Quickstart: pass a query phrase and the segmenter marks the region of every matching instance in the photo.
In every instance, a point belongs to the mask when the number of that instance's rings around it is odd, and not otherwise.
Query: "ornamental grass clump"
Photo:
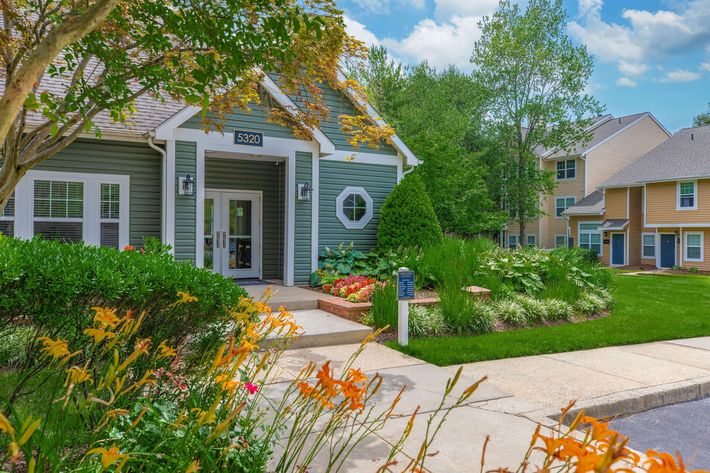
[[[493,311],[498,319],[507,325],[519,327],[526,326],[528,322],[525,310],[516,300],[510,299],[503,299],[496,302],[493,306]]]
[[[547,310],[547,306],[544,301],[528,295],[517,295],[512,299],[520,305],[525,313],[525,318],[528,325],[532,325],[537,324],[547,319],[548,315]]]
[[[440,308],[435,306],[411,305],[409,311],[409,332],[412,337],[422,337],[442,335],[446,330],[446,324],[443,313]]]
[[[575,304],[575,309],[579,312],[586,315],[592,315],[600,313],[607,308],[607,302],[601,297],[594,292],[588,291],[583,293]]]
[[[557,299],[545,299],[541,301],[545,304],[546,310],[546,321],[553,322],[568,321],[572,319],[574,315],[574,309],[572,305],[563,300]]]

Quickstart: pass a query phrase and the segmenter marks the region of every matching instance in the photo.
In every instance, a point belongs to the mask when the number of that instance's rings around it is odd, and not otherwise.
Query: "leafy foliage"
[[[440,242],[442,238],[442,231],[430,200],[419,177],[414,174],[410,174],[401,180],[385,200],[380,210],[380,218],[377,235],[377,247],[383,251],[401,248],[421,248]]]
[[[410,306],[409,313],[409,332],[412,337],[422,337],[442,335],[448,331],[443,313],[439,307],[414,304]]]
[[[513,299],[505,299],[498,301],[494,304],[493,308],[497,318],[506,324],[512,326],[525,326],[528,322],[527,316],[525,310],[520,303]]]
[[[434,210],[444,231],[461,235],[471,235],[499,230],[505,222],[505,216],[489,196],[486,180],[488,173],[487,165],[489,149],[487,139],[480,134],[483,105],[485,101],[485,92],[472,77],[458,71],[452,67],[439,72],[425,63],[406,69],[390,58],[385,47],[374,47],[370,51],[367,63],[361,68],[352,70],[351,74],[365,85],[370,101],[398,130],[398,134],[423,162],[414,172],[420,176],[431,199]]]
[[[708,104],[708,112],[701,113],[694,117],[693,120],[692,126],[695,127],[700,127],[710,125],[710,104]]]
[[[145,253],[104,248],[36,239],[28,241],[0,237],[0,313],[0,332],[20,320],[29,321],[33,330],[53,337],[60,336],[73,340],[83,336],[81,332],[91,324],[90,310],[95,306],[110,306],[122,311],[130,309],[145,310],[149,315],[141,325],[141,335],[152,337],[156,343],[165,340],[178,345],[189,337],[195,341],[220,329],[224,307],[230,306],[248,294],[232,281],[213,273],[196,268],[188,263],[180,263],[149,241]],[[175,305],[174,300],[179,292],[197,297],[194,303]]]
[[[104,111],[116,122],[129,123],[138,99],[144,96],[202,107],[205,127],[223,130],[225,116],[235,108],[246,109],[258,103],[264,106],[272,122],[292,127],[297,138],[312,139],[312,129],[331,116],[320,89],[324,84],[341,92],[356,90],[355,83],[340,78],[338,69],[341,59],[360,61],[366,52],[363,44],[347,35],[342,14],[333,0],[298,2],[287,0],[202,1],[198,4],[183,0],[129,2],[121,0],[103,0],[81,4],[63,0],[53,3],[51,10],[41,3],[21,2],[3,10],[3,27],[0,38],[3,48],[0,63],[7,86],[0,97],[0,141],[4,158],[0,173],[0,207],[4,205],[20,177],[30,168],[67,147],[83,132],[101,133],[94,118]],[[340,125],[351,134],[348,140],[377,147],[392,136],[392,128],[373,124],[360,109],[354,116],[340,115]],[[283,90],[302,105],[298,111],[285,111],[260,86],[263,70],[276,78]],[[44,83],[50,78],[62,84],[61,88]]]
[[[347,247],[344,243],[339,244],[337,250],[326,247],[319,252],[319,269],[311,275],[310,284],[314,287],[332,283],[337,279],[353,275],[371,277],[383,281],[391,279],[401,265],[403,257],[393,250],[379,251],[373,251],[367,254],[353,249],[355,244],[351,242]]]
[[[497,11],[490,17],[483,17],[481,38],[475,43],[472,61],[476,67],[474,77],[486,91],[486,123],[497,143],[495,157],[491,164],[492,189],[495,196],[507,211],[510,218],[520,224],[521,241],[525,240],[527,222],[543,215],[539,203],[539,195],[551,193],[555,185],[552,174],[538,166],[537,151],[568,151],[576,144],[590,139],[590,133],[587,129],[591,122],[589,117],[600,114],[602,109],[597,100],[584,92],[593,69],[593,59],[584,46],[575,46],[567,35],[568,19],[562,0],[532,0],[523,8],[509,0],[501,0]]]

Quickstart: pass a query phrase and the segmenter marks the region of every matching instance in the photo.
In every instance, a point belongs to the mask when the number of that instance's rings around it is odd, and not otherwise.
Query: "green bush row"
[[[211,331],[226,307],[234,304],[247,293],[232,281],[217,274],[196,268],[188,263],[177,262],[155,242],[146,242],[147,252],[127,251],[37,239],[25,241],[0,236],[0,332],[22,319],[44,334],[66,338],[76,336],[90,324],[92,306],[114,307],[121,312],[128,310],[145,311],[149,314],[141,327],[142,335],[152,337],[154,342],[168,340],[175,344],[181,343],[189,336],[194,339]],[[180,290],[198,298],[193,303],[174,305]]]

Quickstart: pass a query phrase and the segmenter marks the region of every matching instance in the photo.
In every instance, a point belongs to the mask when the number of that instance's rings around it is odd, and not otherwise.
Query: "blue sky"
[[[710,0],[564,0],[570,19],[567,30],[575,42],[586,45],[595,58],[595,71],[588,88],[606,107],[608,113],[619,115],[650,111],[672,132],[691,125],[692,117],[706,110],[710,97]],[[495,10],[498,0],[338,0],[338,4],[345,12],[349,32],[369,44],[384,44],[393,56],[406,65],[426,61],[439,68],[452,64],[465,71],[471,71],[469,60],[473,44],[480,34],[477,24],[481,17]]]

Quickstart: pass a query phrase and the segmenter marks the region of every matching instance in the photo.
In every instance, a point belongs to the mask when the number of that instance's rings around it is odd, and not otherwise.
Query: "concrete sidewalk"
[[[469,402],[451,413],[434,443],[433,450],[439,452],[426,463],[430,471],[455,473],[479,470],[481,451],[486,435],[491,437],[486,458],[486,469],[501,467],[516,468],[521,461],[537,424],[553,426],[559,410],[571,400],[578,400],[577,406],[598,417],[632,413],[664,405],[710,396],[710,337],[699,338],[475,363],[464,365],[461,389],[486,375],[490,378]],[[407,388],[397,412],[403,417],[391,420],[386,428],[354,451],[344,471],[375,471],[406,424],[408,415],[419,405],[422,413],[404,450],[403,460],[415,456],[422,439],[427,417],[442,397],[446,381],[456,372],[457,366],[440,368],[374,343],[367,347],[355,364],[369,374],[380,373],[384,378],[384,390],[377,400],[386,405],[404,384]],[[340,368],[359,345],[336,346],[288,350],[278,364],[279,378],[273,388],[278,392],[310,361],[321,364],[330,359],[334,369]]]
[[[386,456],[405,428],[411,414],[419,406],[419,413],[415,427],[398,460],[402,468],[412,457],[416,457],[425,433],[427,419],[443,398],[447,380],[453,376],[447,369],[438,367],[375,343],[370,343],[353,365],[371,376],[378,372],[383,378],[383,385],[375,398],[378,405],[386,409],[402,387],[407,387],[394,413],[396,417],[390,420],[384,428],[354,450],[342,471],[363,472],[374,471],[385,463]],[[482,448],[487,434],[492,438],[486,454],[487,466],[515,468],[523,458],[536,427],[535,423],[523,417],[481,408],[486,403],[504,399],[510,396],[496,387],[495,383],[483,383],[466,404],[452,411],[430,450],[437,453],[426,462],[427,470],[434,472],[465,472],[479,469]],[[286,351],[278,363],[278,382],[268,387],[268,392],[278,396],[309,360],[320,365],[329,360],[334,373],[338,373],[360,344],[295,349]],[[463,375],[453,395],[457,395],[477,380]],[[313,466],[312,471],[323,471],[325,458],[319,458]],[[445,402],[449,406],[456,400],[451,395]]]
[[[486,374],[498,387],[511,395],[511,399],[489,404],[488,408],[493,408],[539,421],[556,412],[571,400],[576,400],[578,408],[584,408],[588,414],[601,417],[629,414],[664,405],[710,396],[710,337],[641,344],[474,363],[464,365],[464,373],[472,378]],[[447,367],[452,372],[456,367]]]

